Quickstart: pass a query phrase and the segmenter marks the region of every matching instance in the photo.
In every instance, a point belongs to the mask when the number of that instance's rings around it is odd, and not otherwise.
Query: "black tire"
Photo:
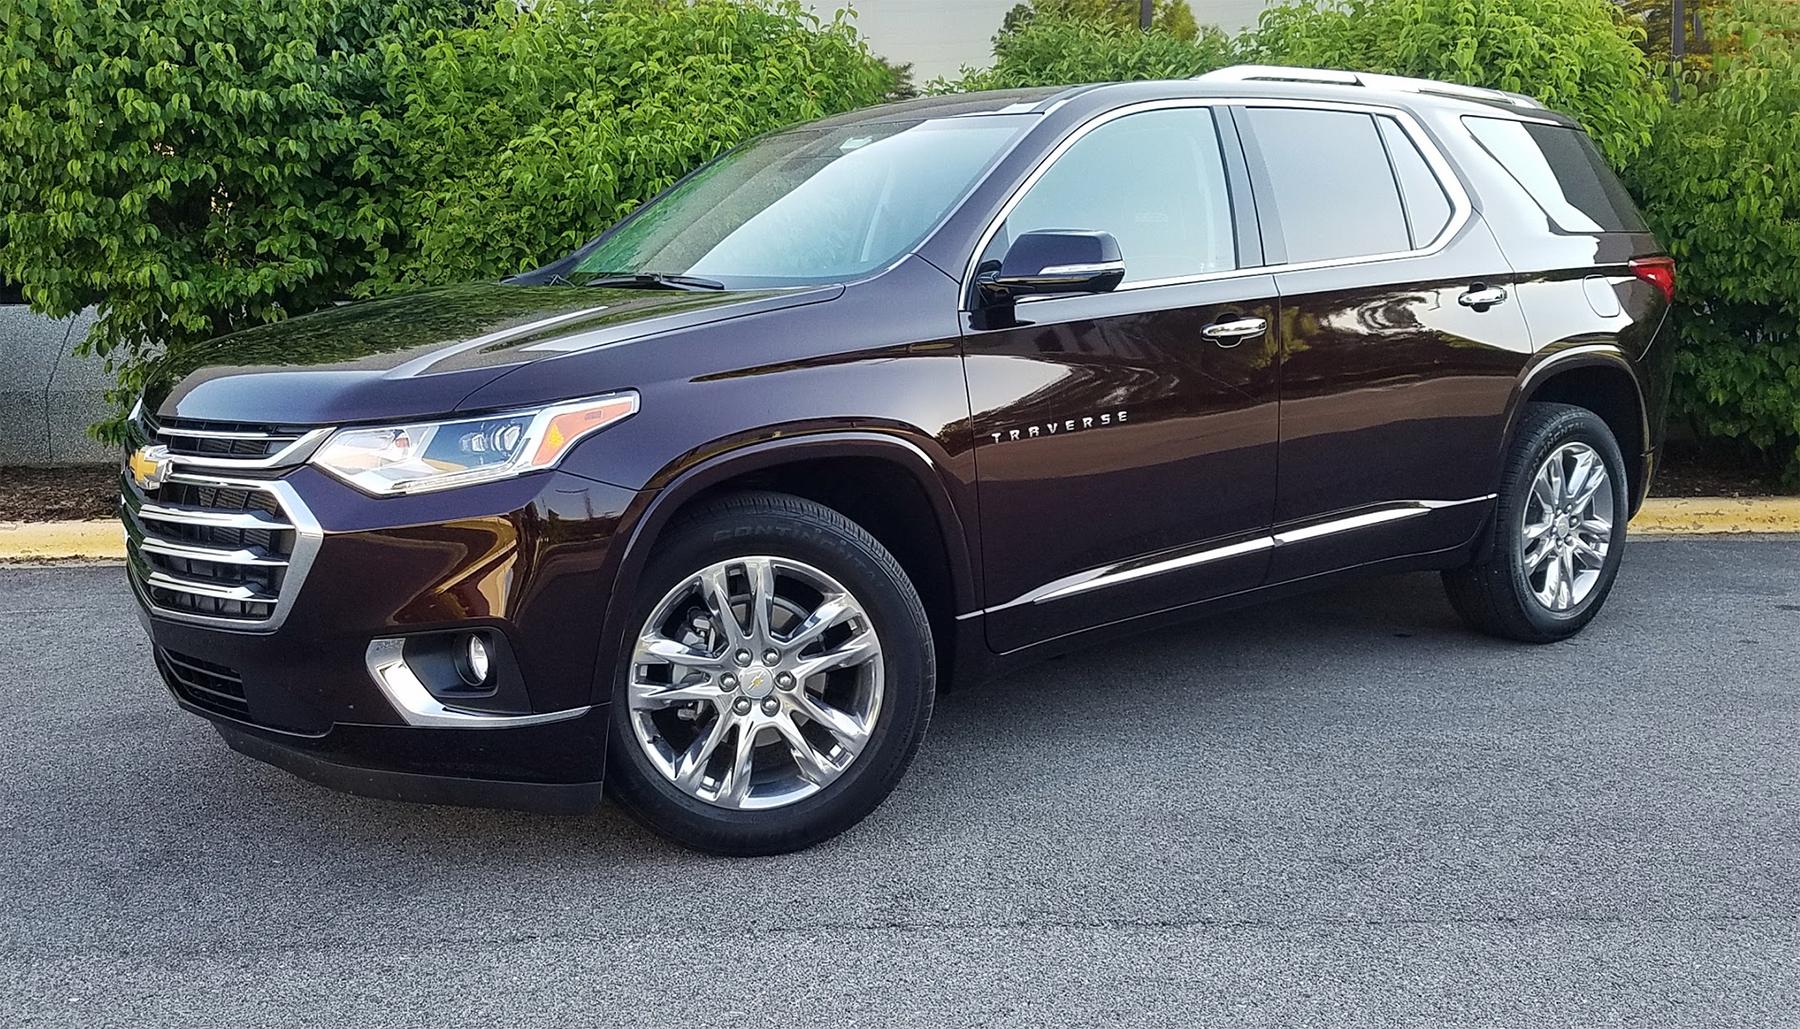
[[[1601,418],[1585,408],[1557,403],[1533,403],[1526,406],[1506,458],[1490,537],[1480,549],[1481,558],[1466,567],[1443,572],[1443,582],[1452,606],[1469,626],[1488,634],[1521,642],[1546,643],[1565,639],[1577,633],[1595,617],[1612,588],[1623,553],[1629,498],[1625,465],[1613,433]],[[1532,499],[1533,482],[1548,460],[1569,444],[1584,444],[1596,453],[1605,469],[1611,494],[1612,526],[1606,552],[1585,595],[1561,611],[1541,601],[1526,564],[1527,544],[1523,537],[1526,515],[1542,511]]]
[[[914,587],[894,557],[866,531],[834,510],[792,495],[748,491],[711,501],[679,517],[656,544],[641,580],[628,632],[635,634],[648,623],[665,596],[705,568],[739,558],[762,556],[801,562],[831,576],[856,599],[879,640],[882,690],[879,710],[863,747],[836,779],[803,799],[765,810],[741,810],[718,806],[684,791],[656,765],[635,732],[628,704],[635,635],[629,636],[615,676],[608,744],[607,790],[620,806],[653,831],[691,848],[722,855],[743,856],[785,853],[809,847],[849,829],[876,808],[902,778],[924,737],[935,699],[935,655],[929,622]]]

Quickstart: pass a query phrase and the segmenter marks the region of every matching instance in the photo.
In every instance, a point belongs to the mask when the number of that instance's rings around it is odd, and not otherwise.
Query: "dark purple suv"
[[[238,750],[328,785],[376,796],[576,812],[610,795],[655,829],[693,847],[740,855],[802,848],[851,826],[888,795],[921,743],[936,692],[1063,649],[1317,586],[1342,575],[1440,568],[1454,605],[1475,628],[1524,642],[1566,638],[1595,616],[1616,575],[1626,523],[1649,486],[1663,419],[1672,348],[1659,342],[1675,270],[1579,126],[1522,96],[1421,81],[1292,69],[1237,68],[1198,79],[943,97],[866,110],[762,137],[705,166],[577,253],[513,280],[425,291],[338,308],[222,338],[197,360],[164,369],[141,403],[122,497],[133,583],[166,685]]]

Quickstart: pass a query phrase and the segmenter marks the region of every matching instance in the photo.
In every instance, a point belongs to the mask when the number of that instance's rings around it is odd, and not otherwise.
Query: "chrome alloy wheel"
[[[813,795],[840,777],[862,752],[881,713],[884,665],[879,639],[861,603],[829,575],[810,565],[780,557],[751,556],[714,563],[682,581],[656,605],[635,641],[628,689],[629,719],[639,745],[662,775],[689,796],[724,809],[753,810],[781,807]]]
[[[1529,586],[1539,603],[1552,612],[1567,612],[1584,601],[1599,582],[1612,539],[1615,512],[1613,487],[1603,459],[1593,448],[1582,442],[1568,442],[1554,450],[1537,471],[1524,507],[1520,532],[1523,571]]]

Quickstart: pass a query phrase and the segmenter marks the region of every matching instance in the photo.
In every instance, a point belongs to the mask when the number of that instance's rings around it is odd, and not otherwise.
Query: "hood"
[[[291,426],[324,425],[430,417],[452,413],[473,392],[529,362],[769,311],[828,301],[842,294],[842,286],[776,291],[677,292],[477,283],[422,291],[346,305],[217,338],[157,364],[145,393],[145,407],[159,417]],[[593,393],[631,384],[596,383]]]

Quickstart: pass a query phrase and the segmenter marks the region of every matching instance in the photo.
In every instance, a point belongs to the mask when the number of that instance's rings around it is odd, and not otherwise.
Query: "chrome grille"
[[[158,614],[177,619],[250,630],[271,630],[280,624],[322,539],[321,531],[291,486],[279,478],[261,478],[302,460],[329,430],[263,431],[235,424],[205,435],[190,422],[177,430],[143,421],[137,429],[152,453],[169,461],[170,472],[157,488],[142,490],[127,470],[122,482],[121,516],[126,528],[129,577],[145,603]],[[253,442],[258,450],[228,457],[229,448],[248,449]]]
[[[241,423],[201,422],[177,419],[160,422],[146,414],[139,417],[139,432],[145,440],[165,447],[168,455],[198,467],[257,469],[281,467],[302,462],[328,433],[329,429],[260,426]]]

